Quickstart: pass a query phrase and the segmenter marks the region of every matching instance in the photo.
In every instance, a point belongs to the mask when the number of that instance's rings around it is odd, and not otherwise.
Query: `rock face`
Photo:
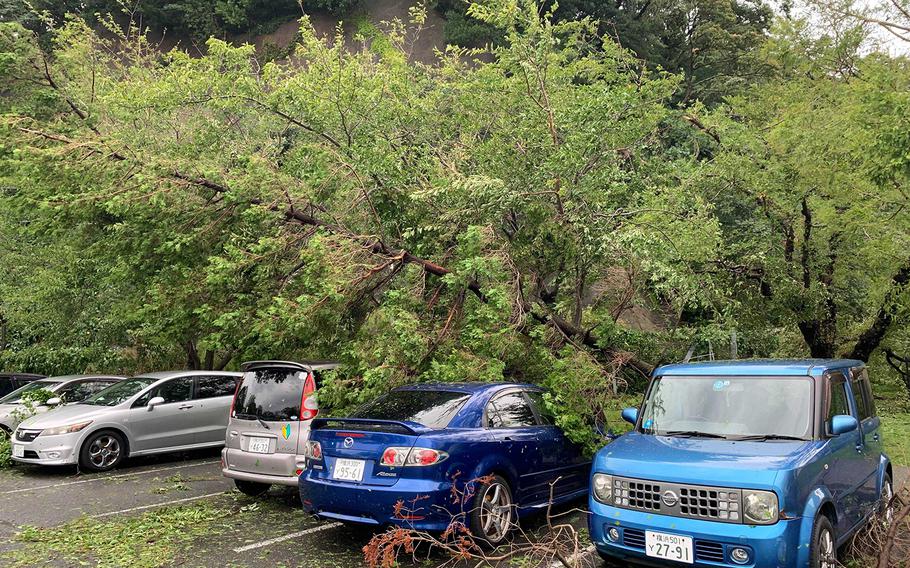
[[[341,21],[344,31],[345,41],[352,50],[358,48],[354,41],[359,21],[365,19],[381,28],[385,27],[382,23],[397,20],[405,23],[409,22],[409,9],[419,3],[415,0],[372,0],[363,3],[357,11]],[[442,51],[445,47],[444,27],[446,21],[437,11],[430,8],[427,12],[426,22],[419,31],[415,30],[416,38],[409,50],[411,60],[424,63],[431,63],[436,59],[435,50]],[[233,43],[252,43],[260,51],[270,46],[281,49],[286,48],[293,43],[300,25],[297,20],[291,20],[280,25],[274,32],[253,36],[246,34],[230,38]],[[308,14],[311,22],[318,34],[325,37],[334,37],[339,20],[331,15],[317,12]]]

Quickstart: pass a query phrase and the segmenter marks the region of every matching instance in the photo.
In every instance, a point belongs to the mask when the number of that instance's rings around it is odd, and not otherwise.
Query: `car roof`
[[[137,374],[134,378],[149,378],[157,380],[179,377],[194,376],[227,376],[238,377],[242,374],[236,372],[212,371],[198,370],[173,370],[169,371],[161,371]]]
[[[46,375],[27,373],[4,372],[0,373],[0,378],[7,378],[30,379],[37,379],[46,378]]]
[[[496,382],[492,383],[488,382],[484,383],[479,382],[475,383],[464,382],[460,383],[424,383],[400,386],[392,390],[411,390],[434,391],[451,391],[478,394],[494,390],[499,390],[507,388],[523,388],[537,390],[543,390],[539,386],[526,383]]]
[[[125,376],[101,374],[75,374],[71,375],[65,375],[48,377],[40,379],[36,382],[44,382],[49,381],[62,382],[81,379],[113,379],[120,380],[125,379]]]
[[[321,360],[306,360],[297,362],[293,361],[273,360],[261,360],[259,361],[250,361],[242,363],[241,368],[244,372],[264,368],[291,368],[303,370],[325,370],[338,368],[341,364],[335,361]]]
[[[819,376],[831,370],[866,366],[862,361],[849,359],[753,359],[749,360],[735,360],[672,364],[662,366],[654,371],[654,376],[711,376],[718,375],[741,376]]]

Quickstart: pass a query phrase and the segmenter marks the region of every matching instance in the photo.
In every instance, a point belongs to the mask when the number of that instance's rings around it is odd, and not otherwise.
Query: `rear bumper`
[[[290,486],[298,486],[298,479],[297,470],[302,470],[305,463],[305,457],[292,454],[253,454],[234,448],[225,448],[222,452],[222,474],[227,478],[267,484]]]
[[[657,531],[692,537],[694,542],[695,562],[689,566],[717,567],[788,568],[802,568],[808,566],[808,543],[800,543],[801,519],[783,520],[773,525],[763,526],[724,523],[673,517],[612,507],[596,501],[592,498],[589,502],[591,513],[589,517],[589,528],[592,541],[600,554],[621,560],[626,560],[658,566],[675,565],[686,566],[678,563],[662,564],[646,555],[644,548],[644,531]],[[743,547],[750,551],[750,560],[744,564],[735,564],[729,555],[734,547]],[[616,543],[606,538],[609,528],[617,528],[620,536]]]
[[[422,479],[403,479],[390,486],[362,485],[312,479],[305,473],[299,480],[300,496],[304,510],[322,517],[343,522],[379,526],[398,526],[428,531],[444,531],[460,513],[461,508],[451,503],[451,484]]]

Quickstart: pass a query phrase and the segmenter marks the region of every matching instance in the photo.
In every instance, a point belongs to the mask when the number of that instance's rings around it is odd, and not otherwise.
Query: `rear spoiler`
[[[433,431],[432,429],[418,423],[410,421],[398,421],[363,418],[317,418],[311,421],[311,430],[330,429],[335,429],[346,430],[344,429],[375,431],[402,430],[410,434],[417,435]]]

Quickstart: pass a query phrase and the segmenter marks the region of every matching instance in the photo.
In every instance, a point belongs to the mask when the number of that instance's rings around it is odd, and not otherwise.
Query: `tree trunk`
[[[191,340],[187,340],[183,346],[187,356],[187,368],[191,370],[199,370],[201,366],[199,355],[196,346],[195,341]]]

